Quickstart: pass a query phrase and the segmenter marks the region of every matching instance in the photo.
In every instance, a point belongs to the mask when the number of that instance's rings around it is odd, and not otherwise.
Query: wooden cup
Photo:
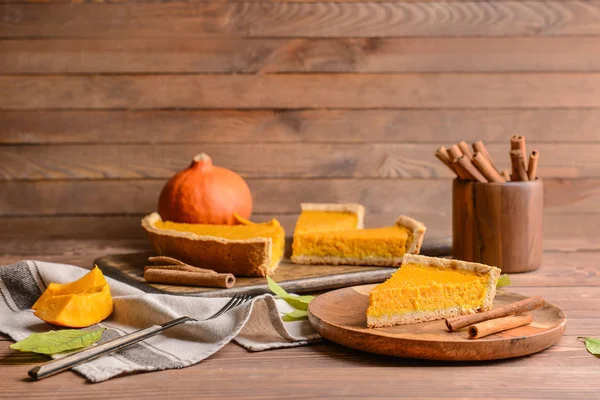
[[[541,180],[522,182],[488,183],[469,182],[455,178],[452,191],[453,201],[453,258],[500,267],[503,273],[525,272],[538,269],[541,265],[543,238],[543,185]]]

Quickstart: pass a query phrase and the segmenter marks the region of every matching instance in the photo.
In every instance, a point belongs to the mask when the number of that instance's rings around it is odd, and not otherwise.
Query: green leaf
[[[504,274],[499,277],[499,278],[496,285],[497,289],[499,287],[508,286],[512,284],[508,275],[509,274]]]
[[[267,275],[268,286],[271,291],[276,295],[280,297],[293,307],[299,310],[307,310],[309,303],[316,297],[307,295],[301,296],[293,296],[289,294],[274,281],[269,277]]]
[[[589,337],[578,337],[579,340],[583,339],[585,341],[585,345],[588,352],[596,356],[600,356],[600,339],[597,339]]]
[[[92,331],[88,331],[72,329],[46,332],[42,333],[35,333],[22,340],[10,345],[12,349],[28,352],[32,352],[50,355],[59,353],[70,350],[83,348],[89,346],[98,341],[101,337],[103,332],[106,328],[102,328]]]
[[[267,275],[268,286],[271,291],[276,295],[283,298],[289,296],[289,294],[274,281],[268,276]]]
[[[308,312],[304,310],[296,310],[294,311],[289,313],[285,313],[283,317],[282,318],[283,321],[289,322],[301,320],[306,319],[308,316]]]

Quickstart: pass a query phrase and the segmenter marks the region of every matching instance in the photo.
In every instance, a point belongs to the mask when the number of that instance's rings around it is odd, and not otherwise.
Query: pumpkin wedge
[[[77,281],[64,284],[50,283],[44,292],[32,307],[35,315],[46,322],[56,325],[75,328],[87,327],[97,323],[108,317],[113,312],[113,304],[109,286],[100,269],[96,267]]]

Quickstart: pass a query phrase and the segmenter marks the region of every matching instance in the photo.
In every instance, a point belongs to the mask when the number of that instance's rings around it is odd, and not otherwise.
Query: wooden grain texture
[[[351,144],[329,143],[302,144],[298,143],[247,143],[241,144],[199,143],[194,145],[186,144],[139,145],[131,144],[86,146],[81,145],[31,146],[0,146],[0,181],[15,180],[113,179],[150,178],[168,179],[176,172],[188,166],[192,158],[201,151],[212,156],[214,164],[234,170],[245,178],[311,178],[450,178],[454,175],[434,155],[437,144],[389,143]],[[600,150],[600,143],[555,145],[544,143],[529,143],[541,152],[538,174],[541,178],[584,178],[600,177],[600,159],[596,156]],[[510,165],[508,154],[509,144],[505,143],[490,144],[488,148],[499,169],[505,169]]]
[[[105,4],[123,4],[152,3],[151,1],[145,0],[97,0],[84,2],[77,0],[46,0],[42,1],[38,0],[3,0],[3,4],[80,4],[84,3]],[[364,2],[364,0],[294,0],[294,3],[343,3]],[[436,3],[467,2],[473,3],[482,2],[496,2],[513,1],[511,0],[439,0],[431,2]],[[424,3],[424,0],[368,0],[372,3]],[[262,2],[274,3],[289,2],[289,0],[262,0]],[[557,0],[532,0],[540,3],[549,2],[554,2]],[[185,1],[191,3],[201,2],[204,0],[190,0]],[[248,2],[248,0],[229,0],[232,2]]]
[[[0,265],[12,263],[25,259],[31,259],[51,262],[70,263],[90,268],[94,260],[103,256],[151,251],[148,240],[98,239],[88,239],[50,240],[46,239],[33,241],[17,240],[1,240],[0,245]],[[583,252],[544,252],[542,267],[534,273],[512,274],[510,278],[512,283],[510,290],[516,287],[584,287],[600,285],[600,254],[597,250]]]
[[[140,224],[143,215],[134,215],[70,216],[0,217],[0,240],[21,240],[27,243],[43,240],[66,240],[76,238],[82,240],[109,239],[114,240],[147,240]],[[544,217],[544,249],[561,251],[600,250],[600,216],[596,214],[575,214],[561,215],[549,214]],[[451,215],[411,213],[412,217],[424,222],[428,226],[427,237],[434,238],[443,238],[451,235]],[[266,221],[274,217],[280,221],[288,233],[292,232],[298,215],[263,214],[252,217],[257,221]],[[370,212],[365,222],[367,227],[386,226],[396,219],[397,213],[374,214]],[[569,226],[569,235],[565,235],[564,226]]]
[[[542,181],[514,182],[503,184],[480,184],[454,179],[452,191],[452,212],[453,258],[463,260],[497,266],[507,273],[532,271],[539,268],[542,262],[544,189]]]
[[[475,340],[469,339],[466,330],[449,332],[443,320],[381,328],[368,328],[366,312],[369,302],[369,292],[377,285],[364,285],[340,289],[323,294],[309,304],[309,319],[319,334],[331,341],[356,349],[391,356],[434,360],[467,361],[493,360],[517,357],[542,351],[559,341],[565,329],[566,316],[560,309],[548,304],[544,308],[532,312],[533,321],[528,325],[498,333]],[[526,297],[510,292],[502,292],[497,294],[494,300],[494,308],[521,300]]]
[[[419,179],[410,180],[394,179],[379,180],[375,179],[311,179],[307,180],[287,179],[252,179],[247,181],[253,195],[254,205],[253,212],[257,214],[296,214],[299,210],[299,204],[305,202],[327,202],[334,203],[355,202],[365,205],[369,213],[428,213],[442,217],[451,213],[451,181]],[[149,213],[156,210],[159,194],[166,180],[107,180],[85,181],[0,182],[0,215],[30,215],[73,215],[134,214]],[[545,214],[573,214],[596,213],[600,197],[600,179],[563,180],[547,178],[544,182]]]
[[[185,108],[235,108],[246,109],[269,108],[464,108],[495,108],[562,107],[571,108],[600,106],[600,73],[510,73],[502,74],[476,73],[441,73],[437,74],[415,73],[411,74],[319,74],[301,75],[297,74],[251,75],[164,75],[32,76],[0,76],[0,91],[5,94],[0,99],[0,109],[12,110],[49,109],[124,109]]]
[[[600,41],[593,37],[561,37],[417,38],[289,39],[257,38],[218,38],[177,41],[164,39],[78,40],[0,40],[0,74],[146,73],[233,73],[346,72],[369,73],[412,72],[462,72],[571,71],[588,72],[600,70]]]
[[[545,2],[529,1],[477,2],[394,2],[388,3],[354,2],[349,3],[239,2],[208,1],[199,3],[112,4],[108,6],[101,4],[10,4],[3,7],[3,23],[0,27],[0,37],[11,38],[33,37],[38,38],[194,38],[206,36],[308,37],[465,36],[508,36],[559,35],[594,35],[600,33],[600,3],[596,1]]]
[[[552,304],[557,305],[566,313],[569,318],[586,318],[592,315],[597,315],[597,312],[600,312],[600,305],[594,301],[587,300],[591,293],[600,292],[597,286],[591,286],[587,289],[582,291],[577,288],[559,287],[552,288],[534,287],[520,287],[518,291],[520,295],[529,296],[533,296],[538,294],[545,298],[546,301]]]
[[[545,252],[542,259],[542,267],[533,273],[512,274],[510,277],[513,286],[572,286],[596,286],[600,284],[600,253],[593,251],[573,253],[575,252]],[[508,291],[513,289],[506,288]]]
[[[0,387],[8,398],[36,399],[50,392],[66,399],[101,399],[108,395],[133,399],[144,397],[151,399],[161,399],[165,390],[180,399],[195,399],[199,396],[232,399],[246,397],[250,389],[254,398],[277,399],[289,397],[289,392],[300,393],[306,398],[341,397],[352,399],[367,398],[397,398],[398,391],[418,394],[421,399],[443,398],[456,400],[472,397],[526,399],[571,399],[592,398],[595,394],[593,384],[595,359],[587,355],[575,338],[565,337],[556,346],[537,356],[492,363],[466,363],[459,365],[452,363],[405,360],[368,354],[341,347],[330,342],[304,347],[257,353],[250,353],[235,345],[229,345],[210,358],[193,367],[148,374],[137,374],[104,382],[100,389],[95,385],[86,384],[83,379],[71,372],[34,384],[22,378],[33,364],[2,366],[7,373]],[[0,357],[11,360],[14,353],[5,342],[0,344]],[[436,378],[437,385],[423,385],[423,374]],[[527,384],[522,381],[523,371],[531,366],[535,367],[528,375]],[[248,376],[260,378],[248,384]],[[506,381],[516,382],[507,387]],[[283,366],[278,371],[274,366]]]
[[[104,399],[108,396],[123,398],[163,398],[165,392],[180,399],[195,399],[199,396],[231,399],[252,394],[255,398],[274,399],[288,398],[292,392],[307,398],[342,397],[349,398],[397,398],[399,391],[406,394],[413,393],[424,399],[459,399],[470,398],[571,399],[594,398],[597,392],[594,382],[598,360],[588,354],[576,337],[583,335],[595,336],[600,328],[600,305],[596,300],[600,298],[596,280],[591,279],[588,286],[572,288],[556,287],[519,287],[510,289],[526,295],[540,294],[568,312],[567,330],[560,342],[549,349],[533,356],[495,362],[461,364],[393,358],[357,351],[328,342],[303,347],[253,353],[231,343],[202,363],[188,368],[120,377],[92,387],[76,374],[66,373],[34,384],[26,380],[26,371],[39,361],[8,348],[10,342],[0,335],[0,368],[3,378],[0,382],[0,389],[6,398],[40,399],[51,393],[65,399]],[[542,268],[532,273],[511,276],[516,285],[517,279],[558,285],[562,282],[584,282],[598,273],[598,253],[547,253]],[[81,256],[54,254],[52,259],[69,263]],[[541,277],[547,266],[560,276]],[[423,385],[423,375],[438,383],[434,385]],[[15,257],[0,255],[0,266]],[[527,379],[523,381],[523,371],[527,371]],[[31,251],[45,250],[34,246]]]
[[[568,312],[568,331],[558,344],[537,355],[502,362],[460,365],[389,358],[352,350],[330,343],[254,354],[231,344],[198,365],[189,368],[121,377],[92,388],[73,372],[31,385],[24,377],[35,361],[9,349],[6,337],[0,335],[0,398],[162,398],[166,393],[175,398],[397,398],[399,393],[424,398],[596,398],[594,359],[575,338],[600,332],[598,177],[598,156],[600,113],[599,1],[293,1],[91,1],[49,0],[47,4],[7,0],[0,7],[0,250],[0,265],[29,258],[91,267],[93,260],[104,255],[148,250],[149,245],[139,222],[144,213],[155,209],[154,200],[163,182],[200,151],[208,151],[220,163],[245,175],[255,195],[257,221],[278,217],[290,234],[296,221],[298,201],[359,201],[368,206],[367,226],[389,224],[401,208],[429,225],[428,238],[450,235],[450,175],[432,155],[437,145],[484,139],[494,157],[508,165],[507,140],[513,133],[526,134],[529,148],[538,147],[542,155],[540,174],[545,180],[544,253],[542,268],[532,273],[511,275],[514,290],[525,295],[540,294]],[[423,386],[423,375],[436,384]]]
[[[139,111],[0,111],[0,144],[129,143],[235,143],[329,143],[402,142],[455,143],[461,140],[505,143],[514,132],[526,132],[528,140],[535,143],[552,142],[561,143],[598,142],[600,138],[597,128],[600,124],[600,109],[478,109],[466,110],[408,109],[338,110],[262,110],[240,111],[233,110]]]
[[[44,240],[32,242],[27,242],[19,239],[13,240],[3,240],[0,249],[0,253],[6,255],[36,255],[57,256],[66,257],[70,256],[87,255],[99,257],[108,254],[119,254],[136,252],[151,251],[151,246],[148,240],[144,239],[138,240],[110,239],[82,240],[73,238],[72,239],[54,240]]]
[[[3,240],[0,244],[0,265],[15,263],[26,259],[75,265],[90,269],[94,266],[94,260],[108,254],[118,254],[147,251],[151,250],[150,243],[143,238],[137,240],[115,239],[80,240],[71,238],[62,240],[40,240],[34,241],[14,240]]]

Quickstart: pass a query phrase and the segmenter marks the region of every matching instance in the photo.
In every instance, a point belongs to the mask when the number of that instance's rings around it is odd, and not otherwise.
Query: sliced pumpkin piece
[[[50,283],[44,292],[32,307],[35,315],[46,322],[56,325],[75,328],[88,327],[105,319],[113,312],[113,304],[109,286],[100,269],[96,267],[78,280],[67,284]]]

